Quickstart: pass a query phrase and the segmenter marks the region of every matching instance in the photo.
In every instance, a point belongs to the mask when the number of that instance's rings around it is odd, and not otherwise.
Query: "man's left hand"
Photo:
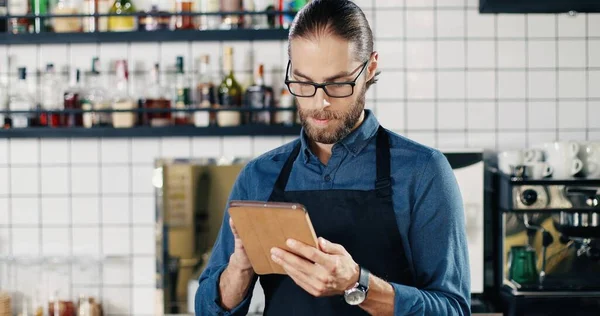
[[[323,297],[343,294],[344,291],[354,286],[358,282],[359,272],[359,267],[342,245],[336,244],[328,241],[323,238],[319,238],[319,249],[291,239],[286,242],[291,251],[287,251],[279,248],[273,248],[271,251],[273,261],[281,266],[294,281],[299,286],[312,295],[316,297]]]

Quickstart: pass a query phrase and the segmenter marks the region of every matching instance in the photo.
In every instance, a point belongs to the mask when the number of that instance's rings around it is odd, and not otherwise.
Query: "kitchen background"
[[[422,0],[386,1],[364,0],[357,1],[368,17],[376,39],[375,48],[380,54],[381,78],[367,94],[367,107],[372,109],[385,127],[428,145],[440,148],[484,148],[497,149],[520,148],[551,140],[600,140],[600,40],[600,14],[530,14],[483,15],[478,13],[478,0]],[[43,255],[109,257],[98,263],[74,262],[66,268],[57,263],[54,278],[41,280],[32,268],[22,267],[14,280],[1,279],[0,287],[10,282],[26,293],[48,281],[61,297],[74,298],[83,293],[101,300],[108,315],[154,315],[155,257],[154,231],[155,209],[153,180],[154,162],[156,158],[223,157],[253,157],[293,139],[290,135],[263,137],[199,137],[107,139],[0,139],[0,255],[31,256]],[[277,91],[281,89],[287,57],[285,41],[240,41],[236,42],[205,42],[27,45],[0,46],[2,81],[7,85],[17,74],[17,67],[27,67],[32,90],[37,86],[32,70],[43,71],[49,61],[59,69],[66,66],[90,70],[92,57],[99,57],[102,71],[110,70],[115,59],[126,59],[131,70],[148,70],[156,62],[167,68],[173,68],[177,56],[183,56],[186,73],[194,79],[200,54],[209,54],[216,81],[221,81],[219,59],[227,45],[234,48],[234,67],[238,81],[249,82],[256,63],[265,64],[265,81]],[[140,96],[147,74],[131,72],[130,94]],[[137,9],[149,11],[152,1],[134,0]]]

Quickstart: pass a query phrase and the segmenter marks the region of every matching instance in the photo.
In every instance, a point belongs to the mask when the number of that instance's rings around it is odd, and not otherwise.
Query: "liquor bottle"
[[[82,103],[82,109],[88,111],[93,110],[95,111],[100,110],[104,112],[88,112],[84,113],[83,118],[84,127],[101,126],[112,126],[112,117],[110,112],[108,112],[111,108],[109,100],[107,97],[108,93],[101,83],[99,68],[99,59],[94,56],[92,63],[92,69],[87,81],[86,87]]]
[[[33,33],[40,34],[38,33],[44,32],[48,30],[48,23],[47,19],[41,18],[37,16],[44,15],[48,15],[48,0],[31,0],[30,7],[32,15],[33,14],[36,16],[34,20],[33,27]]]
[[[176,86],[174,106],[176,110],[189,109],[191,106],[190,90],[188,81],[184,73],[184,61],[182,56],[178,56],[176,60]],[[185,125],[190,124],[189,113],[185,111],[178,111],[174,113],[174,121],[175,125]]]
[[[220,28],[221,21],[221,17],[218,15],[202,15],[198,17],[199,21],[199,30],[207,30],[216,29]],[[205,13],[212,13],[219,12],[221,8],[220,7],[220,0],[201,0],[200,7],[200,12]]]
[[[29,8],[28,0],[13,0],[8,2],[9,13],[13,16],[22,16],[28,14]],[[19,18],[10,18],[10,32],[14,34],[22,34],[28,32],[29,24],[29,19],[21,17]]]
[[[265,109],[265,111],[255,111],[249,112],[248,119],[245,121],[256,124],[270,124],[274,121],[272,118],[272,110],[274,106],[274,96],[273,89],[265,85],[264,78],[264,65],[259,63],[255,76],[254,84],[249,87],[246,91],[245,100],[248,107],[252,109]]]
[[[112,104],[112,110],[126,111],[124,112],[112,112],[112,119],[113,127],[118,128],[132,128],[136,123],[136,113],[133,112],[137,105],[128,93],[128,78],[127,61],[123,60],[116,61],[116,76],[117,76],[115,93]]]
[[[289,126],[294,125],[295,121],[295,111],[296,109],[294,96],[290,93],[288,89],[282,87],[279,104],[278,108],[286,110],[281,110],[276,112],[275,119],[276,124]]]
[[[219,99],[219,109],[231,109],[234,111],[217,111],[217,121],[219,126],[235,126],[240,125],[241,121],[240,111],[242,106],[242,89],[234,76],[233,63],[233,47],[226,47],[224,57],[224,70],[226,74],[218,89]]]
[[[197,107],[203,110],[194,112],[194,125],[198,127],[203,127],[216,124],[216,112],[205,111],[215,107],[217,103],[217,90],[212,80],[210,65],[210,59],[209,55],[203,55],[201,57],[198,82],[196,93]]]
[[[70,17],[68,18],[54,18],[52,22],[53,30],[58,33],[67,32],[80,32],[82,27],[81,23],[81,19],[76,17]],[[57,15],[78,14],[79,10],[77,6],[77,2],[73,0],[58,0],[56,4],[52,10],[52,14]]]
[[[62,95],[63,92],[61,80],[57,76],[54,65],[50,63],[46,65],[46,71],[42,79],[41,86],[41,98],[40,102],[42,111],[39,117],[39,123],[41,126],[56,127],[64,126],[64,122],[61,122],[61,118],[63,117],[60,112],[63,108]]]
[[[105,14],[109,13],[113,3],[109,0],[83,0],[82,3],[81,10],[82,14],[90,15],[91,14]],[[92,16],[83,18],[83,32],[104,32],[108,31],[108,17],[97,17]]]
[[[175,18],[175,28],[185,30],[192,30],[196,28],[193,22],[193,16],[189,15],[177,15]],[[193,0],[175,0],[175,12],[179,13],[184,12],[191,13],[193,10]]]
[[[155,109],[170,110],[171,106],[171,101],[168,93],[165,87],[160,84],[160,71],[159,64],[155,63],[150,73],[149,84],[146,89],[143,97],[140,103],[144,109]],[[168,126],[171,121],[171,111],[166,111],[164,112],[142,112],[141,117],[141,125],[149,125],[155,127],[161,127]]]
[[[243,15],[237,14],[228,14],[223,16],[221,28],[226,29],[235,29],[243,27]],[[238,12],[243,11],[242,0],[221,0],[221,12]]]
[[[27,82],[27,73],[25,67],[18,68],[18,81],[16,87],[12,89],[9,98],[9,109],[12,111],[30,111],[35,108],[35,103],[33,98],[30,94]],[[10,119],[10,124],[12,128],[26,128],[31,126],[33,120],[30,113],[12,113]]]
[[[81,95],[82,89],[80,85],[80,69],[74,69],[71,73],[70,78],[70,82],[69,86],[66,90],[63,95],[63,106],[65,110],[81,110]],[[79,113],[66,113],[64,116],[65,127],[83,127],[83,114]]]
[[[117,15],[126,14],[130,14],[135,13],[136,9],[130,0],[115,0],[115,1],[109,11],[110,14],[113,14],[117,16],[110,16],[108,20],[108,30],[112,32],[124,32],[133,31],[137,29],[136,23],[135,16],[124,16],[120,17]]]
[[[261,14],[253,16],[252,24],[253,28],[258,29],[264,29],[269,28],[269,16],[266,12],[273,9],[273,0],[254,0],[254,9],[259,12],[264,12]]]

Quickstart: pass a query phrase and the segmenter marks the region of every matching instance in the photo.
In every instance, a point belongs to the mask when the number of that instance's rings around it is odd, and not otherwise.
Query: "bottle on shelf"
[[[82,26],[80,18],[74,17],[64,17],[60,18],[53,18],[52,24],[54,32],[60,33],[67,32],[81,32]],[[78,14],[79,10],[77,6],[77,2],[74,0],[58,0],[56,4],[52,10],[52,14],[57,15]]]
[[[267,13],[262,14],[253,15],[252,28],[257,29],[265,29],[270,27],[273,28],[274,24],[273,16]],[[272,0],[254,0],[254,10],[261,12],[266,12],[274,8]]]
[[[18,80],[16,86],[11,91],[8,104],[11,111],[32,111],[35,107],[34,99],[29,92],[29,89],[27,81],[27,72],[25,67],[18,68]],[[11,113],[11,117],[9,119],[11,128],[26,128],[32,126],[33,120],[31,113]]]
[[[17,18],[10,18],[9,24],[9,31],[14,34],[21,34],[28,33],[29,29],[29,19],[22,17]],[[29,10],[29,5],[28,0],[13,0],[8,2],[8,7],[9,11],[12,16],[20,16],[27,15]]]
[[[217,90],[212,78],[212,74],[210,66],[210,59],[209,55],[202,55],[200,61],[198,83],[196,93],[197,108],[204,110],[194,112],[194,125],[197,127],[203,127],[216,124],[216,113],[207,111],[205,109],[210,109],[215,107],[217,103]]]
[[[221,26],[222,29],[236,29],[244,27],[244,19],[243,15],[239,14],[227,14],[223,16]],[[242,1],[238,0],[222,0],[221,3],[221,8],[220,6],[222,12],[238,12],[243,11]]]
[[[116,89],[112,104],[112,110],[126,111],[124,112],[112,112],[112,119],[113,127],[118,128],[130,128],[136,125],[136,118],[137,114],[132,111],[136,108],[136,104],[129,94],[128,89],[128,69],[126,60],[118,60],[116,63]]]
[[[200,30],[208,30],[219,29],[221,22],[221,17],[218,15],[200,15],[197,19],[199,20],[198,24]],[[220,0],[200,0],[200,12],[205,13],[215,13],[220,11]]]
[[[254,27],[253,24],[255,19],[255,15],[250,14],[242,15],[243,19],[243,27],[247,29],[251,29]],[[251,12],[255,11],[256,9],[256,5],[255,0],[243,0],[242,3],[242,11]]]
[[[113,3],[109,0],[83,0],[81,10],[82,14],[107,14],[111,8]],[[82,24],[83,28],[83,32],[106,32],[108,29],[108,17],[97,17],[92,16],[83,18]]]
[[[242,107],[242,88],[234,76],[233,63],[233,47],[226,47],[224,54],[224,66],[225,76],[218,88],[219,102],[219,109],[232,109],[232,111],[217,111],[217,122],[219,126],[236,126],[241,124],[241,115],[240,111]]]
[[[36,16],[33,21],[33,25],[29,26],[33,28],[29,32],[38,34],[49,30],[49,26],[48,19],[39,17],[40,16],[47,15],[49,11],[48,8],[49,0],[31,0],[30,7],[30,12]]]
[[[84,127],[88,128],[94,126],[112,126],[112,117],[109,111],[111,107],[108,97],[108,93],[102,84],[99,69],[99,61],[98,57],[94,57],[92,61],[92,67],[91,72],[88,78],[84,95],[82,102],[82,109],[88,111],[92,110],[96,111],[100,110],[104,112],[85,112],[83,115],[83,121]]]
[[[189,82],[184,72],[184,60],[182,56],[177,56],[176,63],[176,75],[175,82],[176,86],[174,106],[175,110],[189,109],[191,105]],[[176,111],[173,115],[175,125],[186,125],[190,124],[190,113],[185,111]]]
[[[245,121],[254,124],[272,124],[274,115],[272,110],[274,106],[274,97],[273,88],[265,85],[264,74],[264,64],[259,64],[256,71],[254,82],[246,91],[245,98],[245,105],[251,109],[263,109],[266,111],[252,111],[247,113]]]
[[[70,82],[69,86],[66,90],[63,95],[63,108],[66,110],[81,110],[81,95],[82,89],[80,85],[80,79],[81,75],[79,69],[72,69],[70,76]],[[83,127],[83,113],[65,113],[64,116],[64,127]]]
[[[157,5],[153,4],[150,10],[145,12],[149,15],[143,15],[139,17],[138,24],[138,31],[149,31],[164,30],[168,30],[170,26],[170,19],[169,13],[163,11],[159,11]]]
[[[142,112],[140,116],[141,116],[140,124],[142,125],[156,127],[162,127],[170,125],[171,121],[171,111],[170,113],[171,103],[168,91],[160,82],[160,68],[158,63],[155,63],[150,73],[149,82],[142,99],[140,100],[141,108],[148,109],[170,110],[164,112]]]
[[[277,106],[281,109],[286,109],[275,112],[275,123],[279,125],[291,126],[295,124],[295,101],[294,97],[287,88],[282,88],[280,97],[279,106]]]
[[[175,15],[175,29],[182,30],[191,30],[195,29],[194,20],[193,16],[189,15]],[[191,13],[193,10],[193,0],[175,0],[175,12],[180,13]]]
[[[110,14],[114,14],[115,16],[110,16],[108,20],[108,30],[112,32],[123,32],[134,31],[137,29],[136,20],[136,16],[118,16],[124,14],[131,14],[137,12],[134,6],[130,0],[115,0],[115,1],[109,11]]]
[[[7,0],[0,0],[0,33],[4,33],[8,31],[7,30],[8,22],[6,17],[8,10],[7,4]],[[0,128],[2,124],[2,121],[0,121]]]
[[[46,70],[41,81],[41,98],[40,102],[42,111],[39,116],[39,126],[56,127],[64,126],[64,122],[61,120],[64,116],[59,112],[63,110],[62,94],[63,96],[63,89],[61,81],[56,74],[54,65],[50,63],[46,65]]]

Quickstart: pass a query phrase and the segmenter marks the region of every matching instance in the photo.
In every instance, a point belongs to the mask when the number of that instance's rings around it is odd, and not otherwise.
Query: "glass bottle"
[[[189,15],[177,15],[175,18],[175,29],[190,30],[196,29],[193,20],[194,20],[193,16]],[[175,0],[175,12],[179,13],[182,12],[186,12],[191,13],[193,10],[193,0]]]
[[[64,18],[54,18],[52,22],[53,30],[58,33],[67,32],[80,32],[82,28],[81,19],[76,17],[71,17],[67,18],[63,17]],[[70,14],[78,14],[79,10],[76,4],[75,0],[58,0],[58,1],[52,10],[52,14],[58,15],[63,14],[65,15]]]
[[[115,0],[115,1],[109,11],[109,13],[118,16],[110,16],[108,20],[108,30],[112,32],[124,32],[133,31],[137,28],[136,23],[135,16],[125,16],[119,17],[118,15],[125,14],[130,14],[135,13],[136,9],[130,0]]]
[[[210,59],[209,55],[202,55],[200,61],[199,75],[196,93],[197,101],[197,107],[204,110],[194,112],[194,125],[198,127],[204,127],[216,124],[216,117],[215,112],[206,111],[206,109],[214,108],[217,103],[217,89],[211,78]]]
[[[14,89],[11,89],[11,93],[9,97],[9,109],[12,111],[30,111],[35,108],[35,104],[34,99],[29,92],[29,88],[27,82],[27,73],[25,67],[18,68],[18,81]],[[33,121],[31,113],[12,113],[10,118],[11,128],[26,128],[31,126]]]
[[[151,71],[149,79],[149,83],[146,89],[141,103],[144,109],[156,109],[169,110],[171,107],[171,101],[167,90],[160,82],[160,67],[158,63],[155,63]],[[171,121],[171,111],[165,111],[163,112],[143,112],[141,116],[142,117],[141,122],[142,125],[149,125],[155,127],[161,127],[168,126]]]
[[[113,110],[129,111],[127,112],[112,112],[112,123],[115,128],[130,128],[134,126],[136,122],[136,114],[132,110],[136,109],[136,104],[129,94],[128,89],[128,78],[127,61],[123,60],[119,60],[116,64],[116,73],[117,77],[115,95],[112,105]]]
[[[265,124],[269,125],[273,121],[272,116],[272,109],[274,105],[274,97],[273,88],[265,85],[264,78],[264,65],[259,63],[255,76],[255,81],[246,91],[246,105],[252,109],[263,109],[266,111],[253,111],[248,113],[246,121],[255,124]]]
[[[295,101],[294,97],[287,88],[282,88],[280,98],[279,105],[278,107],[286,110],[280,110],[275,113],[275,120],[276,124],[290,126],[294,125],[295,121],[294,117],[295,113]]]
[[[222,21],[221,28],[226,29],[235,29],[243,27],[243,15],[237,14],[228,14],[223,16]],[[238,12],[243,11],[242,2],[241,0],[221,0],[221,12]]]
[[[221,17],[218,15],[202,15],[198,17],[199,21],[199,29],[204,30],[219,29],[221,22]],[[205,13],[214,13],[220,11],[220,0],[201,0],[200,7],[200,12]]]
[[[13,0],[8,2],[8,6],[10,14],[14,16],[22,16],[28,14],[29,8],[28,0]],[[10,18],[10,32],[14,34],[23,34],[28,32],[29,24],[29,19],[21,17],[19,18]]]
[[[107,91],[102,84],[99,70],[99,59],[94,56],[92,64],[92,69],[86,84],[86,89],[82,103],[82,108],[85,110],[101,110],[105,112],[88,112],[84,113],[83,118],[84,127],[101,126],[112,126],[112,117],[110,112],[106,112],[111,109]]]
[[[190,91],[188,81],[184,73],[184,61],[182,56],[178,56],[176,60],[176,84],[175,99],[174,106],[176,110],[187,109],[191,108]],[[175,125],[186,125],[190,123],[189,114],[190,113],[183,111],[179,112],[175,112],[173,116],[174,116]]]
[[[241,119],[240,110],[242,106],[242,88],[234,76],[233,63],[233,47],[226,47],[224,54],[224,70],[226,74],[218,89],[219,99],[219,109],[231,109],[234,111],[217,111],[217,121],[219,126],[235,126],[240,125]]]
[[[42,111],[39,118],[39,122],[41,126],[56,127],[64,126],[64,122],[61,122],[62,115],[59,111],[63,110],[62,93],[63,93],[61,81],[56,74],[54,65],[50,63],[46,65],[46,71],[42,79],[41,86],[41,100],[40,100]]]
[[[81,94],[82,90],[80,84],[80,69],[75,69],[71,73],[70,78],[70,82],[69,86],[66,90],[63,95],[63,106],[65,110],[81,110]],[[64,116],[64,122],[66,127],[83,127],[83,114],[79,113],[66,113]]]
[[[48,6],[49,2],[46,0],[31,0],[30,7],[31,13],[35,15],[34,21],[32,27],[33,25],[33,33],[39,33],[44,32],[48,30],[48,20],[37,16],[42,15],[48,15]]]

